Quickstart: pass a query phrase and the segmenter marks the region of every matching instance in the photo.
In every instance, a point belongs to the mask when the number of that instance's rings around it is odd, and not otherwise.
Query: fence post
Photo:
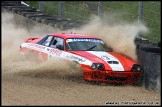
[[[141,20],[143,23],[143,10],[144,12],[143,7],[143,1],[139,1],[138,4],[138,19],[139,23]]]
[[[41,1],[39,3],[39,10],[43,12],[44,10],[44,3],[45,2]]]
[[[61,17],[63,16],[63,1],[59,1],[59,9],[58,16]]]
[[[102,2],[100,0],[98,3],[98,16],[101,17],[102,15]]]
[[[138,4],[138,20],[139,24],[141,22],[143,22],[143,10],[144,12],[143,7],[143,1],[139,1]],[[139,35],[138,33],[139,37],[142,37],[142,34],[139,33]]]

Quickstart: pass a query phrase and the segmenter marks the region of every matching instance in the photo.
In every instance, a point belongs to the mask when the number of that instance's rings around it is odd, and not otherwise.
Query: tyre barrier
[[[59,17],[54,18],[56,19],[52,19],[48,21],[48,25],[53,26],[51,27],[56,27],[56,24],[62,22],[64,20],[66,20]]]
[[[26,9],[22,9],[18,10],[18,14],[20,14],[20,16],[22,12],[34,12],[38,11],[34,8],[29,8],[31,9],[27,8]]]
[[[138,42],[137,51],[138,60],[140,64],[143,68],[142,75],[142,79],[141,77],[140,84],[138,85],[145,87],[146,89],[153,90],[156,92],[160,93],[161,83],[161,74],[160,76],[161,72],[161,63],[160,65],[161,57],[161,48],[157,45],[159,44],[156,44],[152,43],[147,40],[145,42],[144,40],[142,44],[142,40],[139,44]]]
[[[21,5],[21,1],[13,1],[15,2],[11,1],[2,1],[1,4],[1,6],[8,6]]]
[[[70,21],[72,21],[67,19],[63,19],[59,21],[55,24],[55,28],[56,27],[60,28],[60,25],[63,23],[67,22],[68,23]]]
[[[56,20],[57,16],[53,17],[47,17],[42,19],[41,22],[41,23],[45,24],[49,24],[48,23]]]
[[[41,23],[42,23],[42,19],[51,18],[57,18],[59,16],[53,15],[46,15],[42,17],[37,17],[36,20],[37,21]]]
[[[32,14],[38,14],[42,12],[39,11],[23,11],[23,13],[22,11],[20,15],[24,16],[25,17],[27,16],[25,15]]]
[[[23,5],[13,5],[15,6],[11,5],[7,6],[9,5],[5,6],[2,6],[5,8],[10,11],[12,11],[13,8],[20,8],[21,7],[22,8],[27,6]]]
[[[63,30],[67,29],[71,29],[73,27],[70,27],[71,23],[75,22],[70,20],[68,21],[67,21],[60,23],[60,24],[59,28]]]
[[[54,21],[51,21],[47,24],[50,26],[55,27],[55,24],[58,22]]]
[[[30,19],[32,17],[36,17],[42,15],[44,15],[44,13],[40,12],[34,13],[36,12],[31,12],[31,13],[26,15],[26,18]]]
[[[37,11],[36,10],[35,8],[23,7],[24,8],[20,7],[18,8],[14,8],[11,10],[15,13],[21,13],[23,11],[35,11],[33,10]]]
[[[42,19],[49,16],[50,15],[41,14],[43,15],[38,15],[30,16],[30,19],[34,20],[38,22],[41,22],[41,18]]]
[[[81,26],[86,24],[88,22],[75,21],[69,23],[65,25],[64,24],[64,29],[79,28]]]
[[[8,2],[3,1],[1,5],[1,7],[2,7],[12,12],[23,16],[34,21],[44,24],[49,25],[53,27],[60,28],[58,29],[64,30],[80,27],[84,23],[80,24],[81,23],[74,20],[70,20],[69,22],[69,19],[61,18],[60,17],[56,15],[52,15],[45,13],[42,12],[38,10],[37,9],[30,6],[28,6],[22,3],[21,5],[21,1],[6,1]]]
[[[60,18],[60,17],[56,15],[52,15],[44,13],[38,10],[37,9],[30,6],[25,5],[22,3],[21,5],[21,1],[6,1],[8,2],[3,1],[1,5],[1,6],[7,10],[12,12],[23,16],[34,21],[44,24],[49,25],[53,27],[56,27],[62,30],[73,29],[71,28],[81,27],[81,25],[83,25],[78,22],[74,20],[64,19],[66,18]]]

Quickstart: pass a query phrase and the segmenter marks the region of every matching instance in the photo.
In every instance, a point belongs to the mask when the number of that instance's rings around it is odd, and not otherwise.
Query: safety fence
[[[110,16],[115,15],[116,18],[117,16],[117,20],[113,20],[116,22],[117,21],[125,21],[129,22],[140,21],[144,23],[149,29],[149,33],[141,36],[143,37],[153,41],[160,41],[160,31],[161,17],[160,13],[161,9],[161,5],[160,1],[36,1],[24,1],[32,6],[37,8],[41,11],[52,14],[57,15],[61,17],[68,18],[72,19],[85,21],[89,20],[90,17],[89,16],[93,14],[95,14],[101,17],[105,14],[109,15]]]

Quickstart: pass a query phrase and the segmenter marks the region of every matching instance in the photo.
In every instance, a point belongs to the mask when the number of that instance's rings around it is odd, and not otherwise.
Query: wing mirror
[[[65,49],[64,48],[62,45],[56,45],[56,49],[57,48],[61,50]]]

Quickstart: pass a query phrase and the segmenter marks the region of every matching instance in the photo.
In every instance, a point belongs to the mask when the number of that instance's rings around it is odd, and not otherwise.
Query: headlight
[[[96,64],[93,63],[91,66],[91,67],[93,70],[97,68]]]
[[[135,72],[138,71],[142,71],[142,67],[140,65],[134,64],[131,70],[131,71]]]
[[[100,63],[93,63],[91,66],[92,69],[95,70],[104,70],[104,65]]]

